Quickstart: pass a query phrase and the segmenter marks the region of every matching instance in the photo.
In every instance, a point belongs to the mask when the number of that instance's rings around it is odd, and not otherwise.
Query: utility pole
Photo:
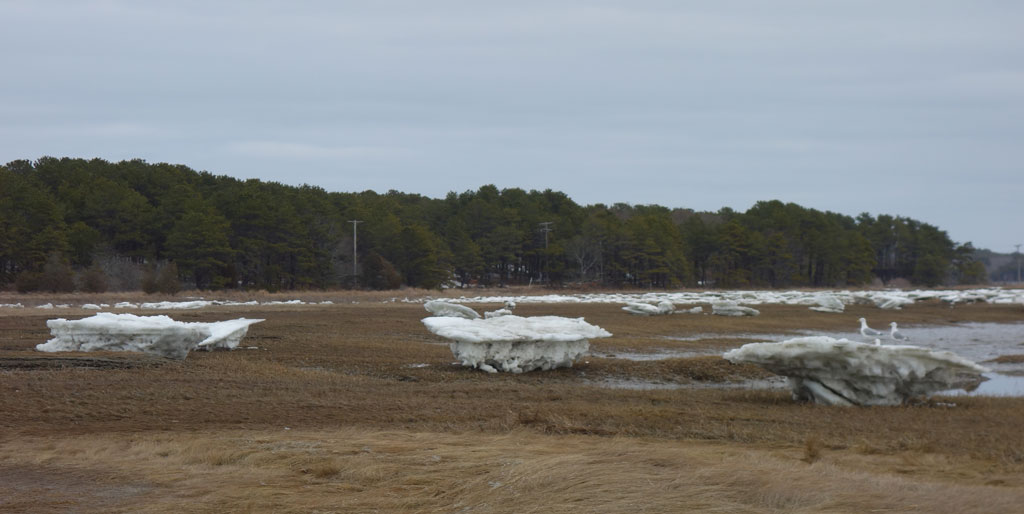
[[[349,220],[349,222],[353,224],[353,289],[355,289],[357,284],[357,224],[364,222],[360,220]]]
[[[545,249],[548,249],[548,233],[552,231],[550,227],[554,222],[540,222],[541,227],[540,231],[544,233]]]
[[[546,266],[548,257],[547,255],[548,243],[548,234],[553,230],[549,227],[554,223],[552,222],[540,222],[539,225],[541,225],[540,231],[544,234],[545,248],[544,262],[544,266],[541,270],[541,281],[543,281],[543,270]]]
[[[1019,284],[1021,281],[1021,257],[1020,250],[1021,244],[1015,244],[1016,250],[1017,272],[1017,283]]]

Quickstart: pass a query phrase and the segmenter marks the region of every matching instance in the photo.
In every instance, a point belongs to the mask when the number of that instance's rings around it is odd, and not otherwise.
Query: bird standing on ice
[[[882,336],[885,334],[882,332],[868,327],[867,323],[865,318],[858,318],[861,325],[860,334],[864,337],[869,339]]]
[[[890,325],[891,327],[890,336],[893,340],[900,341],[909,341],[910,339],[909,337],[899,332],[897,326],[897,322],[891,322]]]

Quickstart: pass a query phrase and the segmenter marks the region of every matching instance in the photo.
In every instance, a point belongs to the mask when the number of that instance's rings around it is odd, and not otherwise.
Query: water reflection
[[[969,392],[962,390],[954,390],[938,393],[939,395],[968,396],[1024,396],[1024,377],[1020,376],[1012,376],[995,373],[987,373],[982,375],[988,379],[977,388]]]

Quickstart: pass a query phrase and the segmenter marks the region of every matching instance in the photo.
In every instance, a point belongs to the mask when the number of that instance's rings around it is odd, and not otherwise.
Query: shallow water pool
[[[942,393],[948,395],[1024,396],[1024,362],[1002,363],[990,362],[1000,356],[1024,355],[1024,323],[984,323],[972,322],[952,325],[900,326],[899,331],[909,337],[911,341],[899,343],[952,352],[989,368],[990,372],[983,374],[988,379],[972,391],[955,390]],[[717,334],[699,334],[667,337],[676,341],[699,341],[703,339],[736,339],[737,343],[749,341],[774,342],[805,336],[826,336],[864,342],[873,342],[862,337],[857,329],[846,332],[801,331],[798,335],[788,334],[738,334],[725,336]],[[649,353],[620,352],[603,354],[595,352],[594,356],[642,361],[721,354],[717,351],[688,351],[663,349]],[[657,384],[634,380],[615,380],[598,384],[607,387],[633,389],[668,389],[702,387],[704,385],[680,384]],[[772,388],[781,386],[778,382],[752,381],[728,385],[728,387]],[[881,340],[882,344],[898,344],[886,337]]]

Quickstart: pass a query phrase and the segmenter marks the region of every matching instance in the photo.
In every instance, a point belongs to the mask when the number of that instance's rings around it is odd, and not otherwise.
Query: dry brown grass
[[[265,318],[242,344],[258,350],[194,353],[181,363],[113,353],[44,355],[30,349],[48,338],[45,322],[54,312],[26,309],[0,317],[0,494],[0,510],[169,511],[185,503],[192,510],[432,512],[472,507],[474,511],[509,512],[609,511],[851,512],[875,509],[936,511],[1002,511],[1024,491],[1024,400],[1013,398],[957,398],[915,407],[847,409],[793,403],[787,392],[737,389],[622,390],[598,386],[605,380],[637,378],[665,384],[714,383],[766,375],[757,368],[734,366],[715,356],[642,362],[592,358],[571,369],[516,375],[490,375],[453,365],[450,350],[422,327],[423,307],[415,304],[364,302],[321,306],[229,307],[171,313],[177,320],[206,321],[242,316]],[[802,328],[829,330],[857,328],[857,317],[879,318],[881,311],[854,306],[842,315],[818,314],[801,307],[765,306],[757,319],[704,316],[632,317],[613,305],[525,305],[519,313],[582,316],[616,335],[593,343],[595,351],[702,350],[739,344],[734,340],[677,341],[663,336],[784,332]],[[968,305],[952,309],[934,302],[883,315],[902,324],[1020,320],[1019,306]]]
[[[885,474],[851,469],[829,453],[820,454],[810,465],[799,458],[799,450],[765,450],[742,445],[650,439],[543,436],[520,430],[502,434],[399,432],[348,428],[320,431],[148,433],[130,437],[102,434],[65,438],[35,437],[1,445],[0,506],[10,511],[59,511],[69,506],[98,505],[107,512],[213,512],[236,511],[283,512],[426,512],[449,511],[496,512],[866,512],[870,511],[973,512],[1012,512],[1024,499],[1023,489],[979,484],[957,485],[924,480],[910,472]],[[35,469],[34,484],[10,475]]]

